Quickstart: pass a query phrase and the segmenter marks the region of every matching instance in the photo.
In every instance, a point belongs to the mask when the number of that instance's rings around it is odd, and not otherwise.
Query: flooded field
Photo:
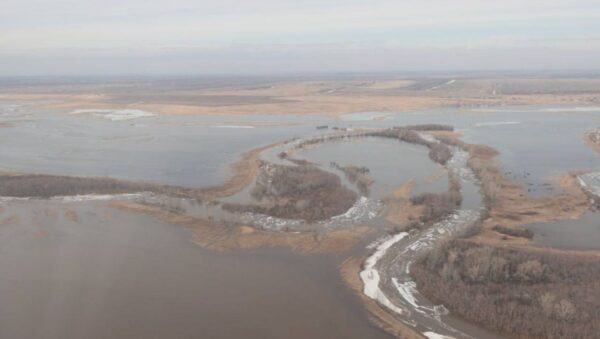
[[[192,338],[203,337],[236,338],[250,336],[265,338],[343,337],[348,338],[388,338],[385,333],[369,323],[362,306],[343,285],[337,274],[338,258],[329,256],[307,256],[285,250],[268,249],[220,253],[203,249],[190,241],[190,234],[180,227],[162,223],[151,217],[119,211],[109,207],[103,202],[5,201],[0,204],[0,253],[0,293],[4,296],[0,313],[0,336],[8,338],[129,338],[133,337],[156,338]]]
[[[567,220],[548,223],[528,225],[526,228],[534,232],[534,241],[541,246],[574,250],[600,250],[600,215],[596,212],[588,212],[581,217],[575,220]]]
[[[343,166],[348,165],[367,167],[369,171],[368,175],[374,180],[369,190],[370,196],[380,199],[390,196],[393,191],[411,179],[418,180],[414,192],[416,194],[426,192],[440,192],[447,189],[447,177],[443,167],[435,164],[427,156],[427,149],[421,146],[404,143],[398,141],[373,138],[333,142],[297,152],[299,157],[318,164],[324,168],[330,167],[332,161]],[[341,177],[345,177],[343,173],[339,173]]]
[[[479,220],[486,206],[476,174],[469,169],[467,152],[453,146],[452,157],[444,166],[431,160],[430,148],[439,141],[428,134],[422,141],[412,143],[384,137],[351,137],[296,147],[302,142],[317,137],[429,123],[453,125],[463,141],[495,147],[502,174],[523,185],[528,196],[547,196],[561,191],[555,178],[570,171],[600,168],[600,157],[584,145],[583,135],[588,128],[600,125],[599,108],[542,107],[487,109],[444,109],[411,113],[373,112],[347,114],[340,117],[281,115],[226,116],[222,115],[163,115],[145,111],[93,109],[45,111],[24,104],[6,103],[0,104],[0,169],[11,172],[89,177],[106,177],[141,183],[197,188],[221,184],[233,175],[231,165],[250,149],[274,144],[257,155],[257,176],[232,194],[204,199],[170,195],[171,191],[117,192],[132,196],[93,195],[43,199],[0,199],[0,294],[5,296],[0,311],[0,336],[10,338],[131,338],[259,337],[264,338],[384,338],[391,337],[372,322],[360,298],[366,296],[384,306],[398,320],[420,335],[432,338],[496,338],[500,336],[456,318],[442,305],[436,305],[419,293],[409,271],[413,261],[437,244],[464,231]],[[590,212],[576,220],[529,225],[539,245],[570,249],[597,250],[600,237],[597,213]],[[434,201],[451,189],[452,174],[460,181],[458,208],[444,218],[430,224],[421,219],[411,219],[413,229],[403,229],[388,217],[393,206],[413,206],[415,196]],[[338,269],[349,255],[367,258],[360,276],[365,288],[359,296],[348,289]],[[342,246],[321,246],[333,232],[360,227],[370,230]],[[202,219],[220,225],[219,234],[209,236],[192,228]],[[223,252],[206,249],[208,241],[223,242],[225,238],[241,248]],[[306,210],[325,209],[319,202],[339,201],[345,199],[336,209],[307,217]],[[133,202],[142,211],[113,208],[111,201]],[[297,197],[304,192],[324,192],[308,197]],[[305,177],[319,182],[311,187]]]

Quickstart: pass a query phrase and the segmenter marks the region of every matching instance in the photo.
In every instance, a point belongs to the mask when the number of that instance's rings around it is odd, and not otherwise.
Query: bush
[[[452,156],[452,152],[448,146],[444,144],[440,143],[434,145],[430,148],[429,155],[430,159],[439,164],[444,165],[450,160]]]
[[[534,233],[530,230],[523,228],[512,228],[506,227],[499,225],[493,226],[493,230],[499,233],[515,237],[520,237],[529,239],[533,239]]]
[[[528,252],[523,250],[481,245],[465,240],[451,240],[441,244],[418,260],[411,268],[411,274],[417,283],[419,290],[433,302],[443,304],[455,314],[508,337],[525,338],[596,338],[600,330],[600,294],[600,262],[594,257],[559,255],[548,252]]]

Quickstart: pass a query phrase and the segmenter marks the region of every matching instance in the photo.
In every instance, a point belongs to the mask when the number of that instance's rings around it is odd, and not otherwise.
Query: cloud
[[[180,58],[201,54],[210,55],[215,51],[228,51],[239,49],[238,58],[246,57],[244,46],[252,46],[256,49],[272,50],[273,46],[282,46],[300,53],[311,46],[354,46],[353,53],[368,52],[360,50],[360,46],[376,46],[380,49],[392,46],[396,48],[429,50],[434,47],[479,50],[499,48],[511,48],[520,49],[553,47],[565,53],[582,49],[595,50],[600,33],[600,5],[597,1],[577,0],[479,1],[467,0],[439,1],[373,0],[369,1],[341,0],[320,1],[264,0],[245,1],[239,0],[205,1],[163,0],[153,1],[139,0],[119,1],[53,0],[3,0],[0,4],[0,57],[13,58],[71,57],[75,55],[88,58],[157,58],[174,55]]]

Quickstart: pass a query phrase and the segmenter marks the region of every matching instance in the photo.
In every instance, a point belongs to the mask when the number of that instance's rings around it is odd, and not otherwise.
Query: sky
[[[512,70],[600,70],[600,0],[576,0],[413,0],[218,0],[0,0],[0,76],[42,75],[247,74],[437,71]]]

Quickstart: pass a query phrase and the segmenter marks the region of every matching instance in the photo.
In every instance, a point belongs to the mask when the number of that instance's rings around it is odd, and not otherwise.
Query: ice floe
[[[319,223],[323,225],[329,225],[347,223],[359,223],[371,220],[377,216],[383,207],[384,203],[380,200],[372,199],[363,196],[357,200],[352,207],[348,209],[345,213],[326,220]]]
[[[323,227],[329,227],[341,225],[356,224],[368,221],[376,217],[383,207],[383,201],[362,197],[356,201],[354,205],[343,214],[316,223]],[[275,217],[263,214],[250,212],[244,213],[240,217],[241,222],[253,225],[262,229],[274,231],[280,231],[285,229],[298,227],[306,225],[306,221],[298,219],[290,219]]]
[[[424,332],[423,335],[429,339],[455,339],[454,337],[443,335],[434,332],[428,331],[426,332]]]
[[[600,198],[600,172],[592,172],[586,173],[578,176],[578,181],[580,185],[584,190],[593,195]]]
[[[69,113],[73,115],[87,114],[104,118],[113,121],[123,121],[141,118],[155,116],[155,114],[150,112],[145,111],[136,109],[78,109]]]
[[[519,121],[497,121],[495,122],[485,122],[475,123],[474,126],[477,127],[500,126],[505,125],[514,125],[521,124],[521,122]]]
[[[254,129],[255,127],[256,126],[246,125],[212,125],[211,128],[219,128],[238,129]]]
[[[392,311],[399,314],[403,314],[403,310],[392,303],[381,289],[379,285],[380,279],[379,273],[375,267],[377,263],[386,253],[388,249],[408,235],[406,232],[402,232],[388,237],[384,240],[378,242],[375,252],[367,259],[364,266],[364,270],[360,272],[360,277],[364,285],[363,292],[366,296],[377,301]]]

